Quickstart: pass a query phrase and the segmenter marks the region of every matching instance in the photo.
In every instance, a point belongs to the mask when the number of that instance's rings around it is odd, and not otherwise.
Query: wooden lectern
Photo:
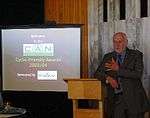
[[[101,82],[96,79],[93,78],[89,79],[74,79],[70,78],[72,79],[64,79],[68,84],[68,98],[71,99],[72,99],[73,103],[73,118],[103,118],[103,112],[102,91]],[[79,108],[78,103],[79,100],[94,100],[98,102],[98,107],[96,108],[83,108],[85,109]]]

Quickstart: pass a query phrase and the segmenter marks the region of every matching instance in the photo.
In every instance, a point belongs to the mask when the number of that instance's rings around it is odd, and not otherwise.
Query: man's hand
[[[108,82],[112,87],[113,88],[118,88],[118,84],[116,80],[109,76],[107,76],[106,79]]]
[[[105,67],[108,68],[106,71],[113,70],[114,71],[118,71],[119,67],[118,63],[112,58],[113,59],[109,62],[105,63]]]

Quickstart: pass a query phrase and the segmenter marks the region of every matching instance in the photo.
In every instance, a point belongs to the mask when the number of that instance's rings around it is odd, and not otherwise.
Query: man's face
[[[125,49],[127,45],[127,39],[124,39],[122,35],[120,34],[119,34],[115,36],[113,40],[114,50],[118,53],[122,53]]]

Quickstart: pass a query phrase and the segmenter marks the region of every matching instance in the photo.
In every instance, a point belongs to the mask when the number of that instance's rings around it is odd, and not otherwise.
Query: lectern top
[[[64,81],[100,81],[95,78],[64,78]]]

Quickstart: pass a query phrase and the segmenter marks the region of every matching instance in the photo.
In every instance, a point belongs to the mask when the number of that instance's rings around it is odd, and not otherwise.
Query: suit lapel
[[[114,58],[115,62],[117,59],[117,55],[115,51],[112,53],[113,60]]]
[[[130,53],[129,55],[130,51],[129,48],[126,48],[126,53],[124,58],[123,65],[126,65],[130,59],[129,60],[130,56],[129,57]]]

